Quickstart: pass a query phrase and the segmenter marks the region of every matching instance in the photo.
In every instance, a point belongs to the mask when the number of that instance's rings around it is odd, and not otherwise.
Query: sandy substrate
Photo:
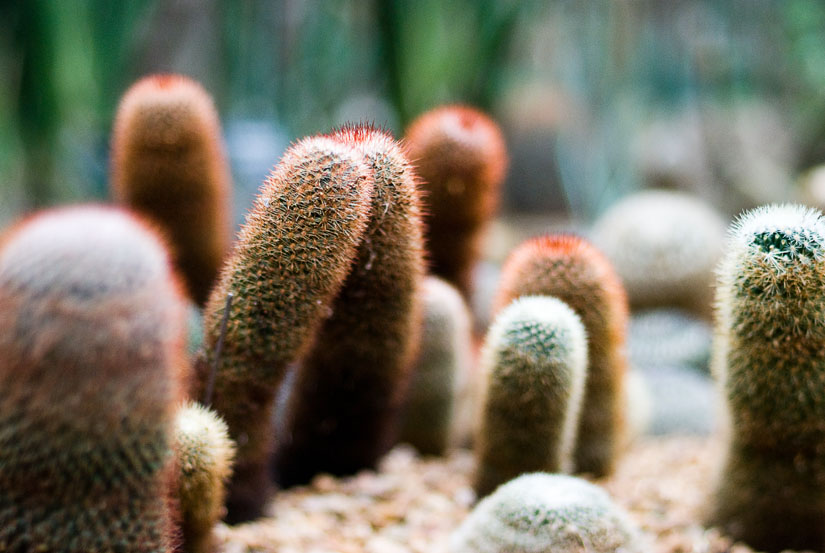
[[[469,451],[456,451],[444,459],[421,459],[409,448],[400,445],[381,462],[378,472],[366,471],[350,478],[338,479],[323,475],[316,478],[310,486],[280,492],[270,506],[270,516],[255,523],[231,527],[220,525],[215,532],[224,553],[260,552],[273,553],[446,553],[450,534],[468,513],[474,498],[469,482],[473,462]],[[642,441],[625,454],[612,477],[597,482],[605,486],[616,501],[625,507],[650,539],[652,553],[751,553],[751,548],[733,542],[714,529],[700,527],[701,510],[713,478],[713,468],[718,457],[718,445],[704,438],[670,437]]]

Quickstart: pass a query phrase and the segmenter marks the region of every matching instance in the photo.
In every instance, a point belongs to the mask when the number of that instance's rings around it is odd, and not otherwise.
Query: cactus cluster
[[[569,470],[586,374],[587,346],[585,331],[581,321],[571,308],[556,298],[539,296],[524,296],[514,301],[498,315],[486,338],[481,364],[484,382],[482,387],[481,412],[475,440],[476,468],[474,487],[478,497],[486,496],[501,484],[521,474],[538,471],[553,472]]]
[[[793,205],[761,207],[742,216],[732,228],[727,250],[719,271],[716,330],[712,369],[723,387],[730,429],[726,457],[707,520],[759,550],[806,549],[821,551],[825,548],[825,415],[825,243],[825,220],[818,211]]]

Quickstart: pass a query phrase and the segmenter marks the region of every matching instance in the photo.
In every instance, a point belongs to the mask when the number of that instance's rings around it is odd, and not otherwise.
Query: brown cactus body
[[[192,80],[179,75],[154,75],[140,80],[129,89],[121,101],[115,121],[112,149],[112,186],[115,199],[155,221],[168,237],[174,252],[175,265],[184,277],[190,295],[200,306],[205,303],[228,249],[231,233],[229,210],[231,188],[229,170],[221,143],[220,126],[217,114],[208,93]]]
[[[473,267],[479,256],[480,243],[485,225],[495,212],[498,204],[500,188],[508,163],[505,143],[498,127],[489,117],[469,106],[442,106],[426,113],[412,123],[406,134],[410,157],[422,181],[426,205],[427,247],[430,254],[432,272],[456,285],[466,298],[470,296]]]
[[[624,347],[628,316],[627,300],[619,279],[604,256],[584,239],[570,235],[558,235],[531,239],[519,246],[509,257],[502,271],[501,281],[495,301],[494,312],[498,312],[518,297],[528,295],[548,295],[557,297],[569,305],[579,315],[587,331],[589,355],[588,371],[578,430],[578,440],[574,455],[575,470],[601,476],[611,472],[620,445],[623,426],[622,400],[623,396],[623,382],[626,366]]]

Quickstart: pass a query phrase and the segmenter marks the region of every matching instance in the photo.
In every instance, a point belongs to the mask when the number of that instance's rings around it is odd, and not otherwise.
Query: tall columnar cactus
[[[271,418],[276,393],[288,365],[306,354],[318,329],[331,311],[332,299],[338,294],[355,260],[367,226],[373,187],[372,173],[358,152],[328,137],[311,137],[297,142],[285,154],[265,183],[239,235],[238,242],[204,311],[204,357],[198,364],[198,398],[207,390],[228,293],[234,294],[214,383],[213,408],[223,417],[239,450],[227,497],[227,520],[235,522],[260,516],[272,490],[269,464],[274,445]]]
[[[228,435],[226,424],[212,411],[196,403],[189,403],[180,407],[175,415],[174,438],[173,446],[177,472],[175,495],[179,501],[183,549],[188,553],[209,553],[213,550],[212,529],[224,514],[225,485],[230,476],[235,447]]]
[[[472,352],[472,331],[469,311],[462,297],[454,287],[445,281],[429,275],[424,281],[421,291],[424,315],[423,328],[419,350],[413,371],[413,375],[405,406],[402,429],[398,440],[412,444],[422,454],[439,455],[444,453],[450,442],[456,402],[461,387],[467,387],[469,365]]]
[[[451,537],[450,553],[532,553],[537,552],[568,553],[641,553],[648,550],[641,534],[625,512],[617,506],[603,489],[584,480],[570,476],[535,473],[521,476],[503,485],[479,503]]]
[[[709,522],[721,526],[726,532],[760,550],[805,549],[825,551],[825,328],[825,218],[817,211],[793,205],[761,207],[744,215],[733,227],[719,274],[717,320],[712,369],[722,383],[730,421],[730,435],[725,465],[714,496]]]
[[[472,289],[472,271],[479,256],[480,242],[487,222],[495,212],[508,161],[505,142],[498,127],[490,118],[471,107],[452,105],[438,108],[423,114],[411,124],[406,134],[410,159],[414,161],[425,191],[426,208],[427,243],[433,273],[453,283],[468,299]]]
[[[345,475],[373,465],[390,446],[397,430],[402,401],[408,385],[420,328],[419,288],[424,275],[423,242],[419,198],[413,170],[396,141],[387,132],[364,125],[345,127],[329,135],[330,139],[363,159],[374,179],[374,193],[368,223],[351,270],[316,338],[312,349],[302,361],[287,406],[287,434],[277,455],[276,470],[279,483],[286,486],[305,482],[320,471]]]
[[[571,308],[557,298],[542,296],[525,296],[514,301],[497,316],[486,338],[481,362],[484,379],[479,421],[475,438],[476,468],[474,487],[479,497],[487,495],[501,484],[521,474],[537,471],[558,472],[569,469],[586,375],[587,357],[586,334],[581,321]]]
[[[611,471],[622,441],[623,421],[623,380],[626,372],[625,339],[628,318],[626,298],[621,283],[606,258],[583,238],[570,235],[555,235],[528,240],[511,253],[503,268],[501,280],[495,301],[494,312],[498,312],[515,298],[526,295],[549,295],[557,297],[573,308],[583,322],[588,338],[589,357],[585,390],[574,457],[575,470],[601,476]]]
[[[118,551],[164,553],[170,550],[169,487],[173,410],[181,392],[184,372],[184,305],[163,245],[144,225],[117,209],[87,206],[49,211],[20,223],[7,232],[0,243],[0,499],[0,550],[69,552]]]
[[[112,147],[111,183],[115,199],[155,221],[168,237],[173,250],[176,267],[184,277],[190,296],[201,306],[205,303],[228,249],[231,233],[229,206],[231,190],[229,169],[222,146],[219,120],[210,96],[198,83],[180,75],[154,75],[142,79],[133,85],[121,100],[115,120]]]

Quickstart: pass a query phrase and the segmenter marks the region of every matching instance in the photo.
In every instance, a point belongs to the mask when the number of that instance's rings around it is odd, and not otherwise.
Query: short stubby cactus
[[[409,382],[420,330],[420,297],[418,292],[424,275],[424,253],[419,194],[413,170],[400,146],[387,132],[367,125],[351,125],[328,134],[328,138],[362,158],[374,180],[374,190],[368,223],[349,275],[330,308],[330,315],[323,323],[308,355],[301,361],[286,409],[286,433],[276,456],[276,474],[282,486],[305,483],[318,472],[348,474],[372,466],[392,444],[398,429],[400,410]]]
[[[627,364],[625,353],[625,339],[628,317],[626,297],[620,281],[609,262],[600,252],[584,239],[571,235],[554,235],[529,239],[513,251],[503,267],[501,279],[494,303],[494,312],[499,312],[514,299],[526,295],[549,295],[559,298],[571,307],[582,319],[588,338],[588,369],[574,458],[575,471],[590,473],[600,476],[611,472],[622,442],[624,410],[623,385]]]
[[[712,367],[724,390],[730,429],[726,460],[712,502],[708,521],[759,550],[808,549],[825,552],[825,335],[825,220],[818,211],[794,205],[760,207],[746,214],[733,225],[725,256],[719,270],[717,320]]]
[[[721,256],[725,237],[726,220],[715,209],[698,198],[687,193],[667,190],[646,190],[624,198],[607,210],[594,225],[592,237],[594,243],[611,262],[626,288],[630,304],[634,309],[669,306],[684,308],[708,318],[712,310],[714,271]]]
[[[271,419],[276,393],[289,364],[306,354],[322,322],[330,314],[332,300],[339,292],[358,253],[367,226],[373,189],[372,173],[358,153],[328,137],[313,137],[301,140],[289,148],[264,185],[239,234],[237,245],[223,270],[204,312],[204,355],[197,364],[198,382],[196,397],[201,398],[206,394],[221,332],[227,295],[233,294],[221,355],[217,361],[211,405],[224,419],[237,446],[236,464],[228,490],[227,521],[236,522],[261,516],[272,489],[269,461],[274,447]]]
[[[121,100],[115,120],[112,144],[111,186],[115,200],[153,220],[166,235],[174,252],[174,262],[183,277],[191,298],[201,306],[205,303],[228,249],[231,236],[230,204],[231,186],[229,169],[221,139],[220,123],[210,95],[197,83],[181,75],[153,75],[141,79],[130,88]]]
[[[440,455],[445,452],[452,438],[452,425],[456,402],[460,387],[468,380],[472,350],[472,329],[468,307],[459,292],[451,285],[438,277],[427,276],[421,290],[424,315],[422,335],[404,411],[404,420],[399,440],[411,444],[421,453],[427,455]]]
[[[637,527],[623,510],[617,506],[603,489],[582,479],[570,476],[534,473],[521,476],[503,485],[479,503],[452,536],[449,549],[450,553],[532,553],[542,552],[563,553],[642,553],[647,551],[646,544]]]
[[[483,381],[480,415],[475,438],[476,469],[474,487],[478,497],[486,496],[501,484],[522,474],[536,471],[555,472],[569,470],[586,374],[587,360],[587,346],[585,330],[580,319],[569,306],[554,297],[526,296],[515,300],[497,316],[486,338],[481,362]]]
[[[412,123],[406,133],[410,159],[414,162],[425,192],[426,206],[427,244],[433,273],[451,282],[469,299],[472,289],[472,275],[474,266],[479,257],[484,228],[497,209],[501,186],[508,162],[505,142],[496,123],[480,111],[467,106],[449,105],[432,110],[422,115]]]
[[[0,550],[15,552],[62,552],[119,551],[165,553],[171,550],[172,520],[168,501],[173,411],[182,391],[181,379],[186,371],[184,345],[184,302],[165,249],[155,233],[128,214],[111,208],[87,206],[47,211],[10,228],[0,242],[0,526]]]
[[[190,402],[180,407],[175,416],[173,447],[177,472],[175,496],[178,500],[183,549],[188,553],[209,553],[213,550],[212,529],[224,514],[225,485],[230,476],[235,447],[228,435],[226,424],[212,411],[194,402]]]

